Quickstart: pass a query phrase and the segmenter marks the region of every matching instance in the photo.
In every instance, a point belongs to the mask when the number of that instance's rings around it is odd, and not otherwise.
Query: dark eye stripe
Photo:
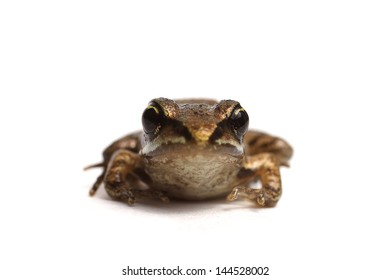
[[[224,134],[225,121],[223,121],[219,123],[212,134],[209,138],[209,141],[212,143],[221,138]]]

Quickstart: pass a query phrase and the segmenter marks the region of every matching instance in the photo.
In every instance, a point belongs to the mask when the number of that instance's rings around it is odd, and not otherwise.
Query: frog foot
[[[132,192],[136,199],[138,198],[142,199],[147,198],[156,199],[164,203],[169,203],[170,201],[169,197],[167,196],[166,195],[164,192],[151,189],[142,190],[137,190],[132,190]],[[134,204],[134,200],[132,203],[127,203],[131,205]]]
[[[246,186],[238,186],[234,188],[233,189],[227,197],[227,201],[232,201],[237,200],[240,196],[245,197],[256,202],[256,204],[260,207],[270,207],[274,206],[277,202],[280,196],[281,195],[275,196],[274,192],[267,190],[271,188],[270,187],[266,185],[267,186],[260,188],[262,189],[256,189]]]
[[[133,205],[137,200],[141,200],[156,199],[165,203],[167,203],[171,200],[165,195],[165,193],[157,190],[149,189],[140,189],[137,187],[132,187],[133,184],[127,181],[111,182],[113,181],[106,181],[105,186],[106,192],[113,198],[122,201],[127,202],[128,205]],[[134,185],[136,185],[134,181]]]
[[[133,206],[134,204],[137,200],[154,199],[158,200],[164,203],[169,203],[170,201],[169,199],[163,192],[150,189],[143,190],[126,188],[122,188],[117,194],[113,195],[112,196],[112,192],[108,192],[112,197],[118,199],[122,201],[127,202],[128,205]]]

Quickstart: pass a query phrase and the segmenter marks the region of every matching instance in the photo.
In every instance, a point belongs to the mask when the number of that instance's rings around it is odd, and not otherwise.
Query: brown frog
[[[260,132],[248,130],[249,118],[247,113],[237,101],[229,100],[216,101],[212,100],[171,100],[163,97],[151,100],[142,115],[143,131],[132,133],[116,141],[106,148],[103,153],[103,162],[85,168],[103,167],[103,171],[89,192],[92,197],[103,182],[107,192],[113,199],[124,201],[132,205],[136,199],[146,197],[156,198],[166,202],[171,198],[189,200],[202,200],[226,196],[231,201],[243,196],[255,201],[259,206],[266,207],[275,206],[282,194],[282,187],[279,166],[287,166],[293,152],[292,147],[283,139]],[[251,188],[250,184],[259,180],[262,184],[262,188]]]

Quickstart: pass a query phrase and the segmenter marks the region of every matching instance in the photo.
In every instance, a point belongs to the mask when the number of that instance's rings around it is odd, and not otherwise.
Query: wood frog
[[[280,166],[286,166],[293,153],[292,147],[283,139],[258,131],[248,130],[249,120],[248,114],[238,101],[230,100],[217,101],[204,99],[174,100],[159,98],[151,100],[142,114],[143,131],[132,133],[119,139],[106,148],[103,153],[103,162],[86,167],[102,167],[103,171],[89,192],[92,197],[103,183],[107,193],[114,199],[126,202],[131,205],[138,199],[148,197],[168,202],[169,198],[187,200],[201,200],[224,197],[231,201],[241,196],[251,199],[260,207],[271,207],[276,205],[282,193]],[[261,188],[252,188],[251,183],[261,181]]]

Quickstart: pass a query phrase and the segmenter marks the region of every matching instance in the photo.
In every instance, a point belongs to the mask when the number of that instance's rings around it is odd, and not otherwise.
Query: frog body
[[[176,101],[164,98],[157,98],[149,102],[142,116],[143,131],[130,134],[112,143],[103,153],[103,162],[89,167],[103,167],[103,173],[98,177],[89,194],[94,194],[103,182],[107,193],[114,199],[125,201],[132,205],[137,198],[155,198],[168,202],[169,198],[189,200],[202,200],[226,196],[231,201],[243,196],[253,200],[260,206],[275,206],[281,196],[281,182],[279,168],[282,165],[288,166],[288,162],[292,155],[292,147],[283,139],[260,132],[248,130],[249,116],[237,101],[231,100],[214,101],[206,99],[180,100]],[[263,185],[261,189],[252,188],[250,184],[259,179]]]

